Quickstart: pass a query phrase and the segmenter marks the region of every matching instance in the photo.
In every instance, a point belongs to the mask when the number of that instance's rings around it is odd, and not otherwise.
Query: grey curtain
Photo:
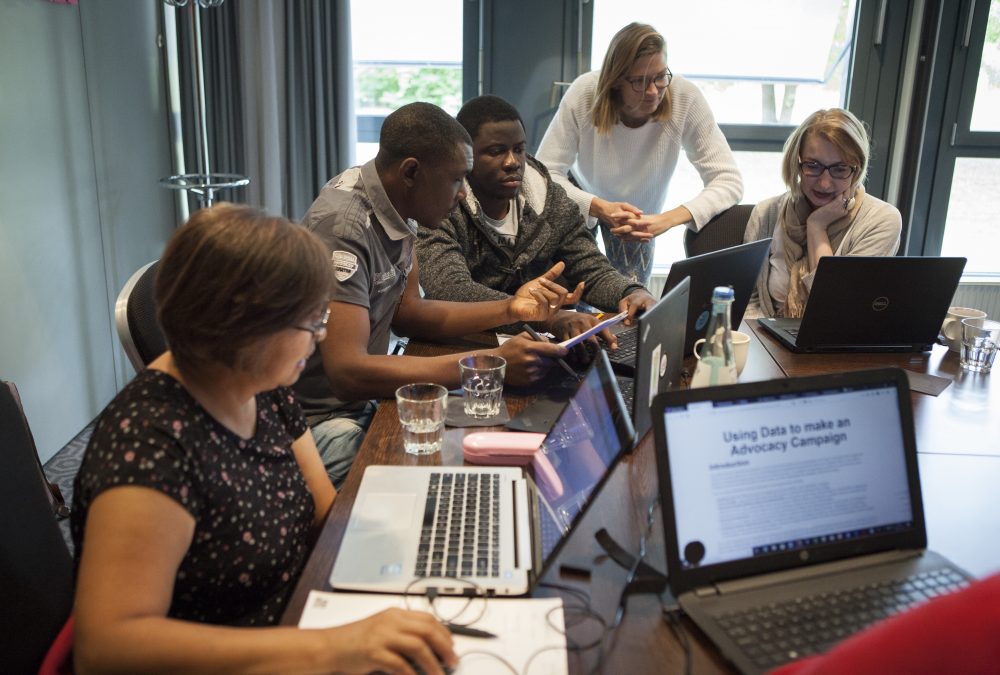
[[[252,180],[248,187],[221,192],[219,198],[255,205],[294,220],[300,219],[327,180],[353,164],[355,139],[349,0],[227,0],[221,7],[195,10],[190,6],[175,11],[183,13],[199,10],[203,43],[209,155],[212,172],[243,174]],[[199,167],[193,78],[195,57],[190,17],[178,15],[178,31],[186,171],[193,172]]]

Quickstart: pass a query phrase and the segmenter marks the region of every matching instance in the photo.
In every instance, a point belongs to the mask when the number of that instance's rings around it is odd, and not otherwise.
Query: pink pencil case
[[[524,432],[511,432],[477,432],[466,435],[463,441],[463,454],[466,461],[474,464],[512,466],[524,466],[530,464],[545,438],[545,434]]]

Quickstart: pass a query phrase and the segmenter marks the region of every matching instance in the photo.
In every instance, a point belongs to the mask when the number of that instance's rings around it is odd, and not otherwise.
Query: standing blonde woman
[[[837,108],[813,112],[792,134],[785,143],[782,165],[782,177],[788,189],[784,194],[761,201],[752,212],[745,235],[746,242],[773,237],[768,260],[762,271],[745,317],[801,317],[807,302],[816,267],[823,256],[889,256],[895,254],[900,244],[901,215],[895,207],[866,193],[863,184],[867,175],[870,147],[869,138],[863,123],[848,111]]]
[[[652,26],[631,22],[612,38],[601,69],[579,76],[567,90],[536,154],[577,204],[591,228],[599,222],[608,256],[615,268],[636,282],[648,285],[652,267],[654,237],[680,224],[696,230],[717,214],[740,201],[744,186],[730,149],[701,92],[682,77],[673,75],[667,66],[665,40]],[[702,178],[704,189],[687,201],[663,211],[669,184],[682,149]]]

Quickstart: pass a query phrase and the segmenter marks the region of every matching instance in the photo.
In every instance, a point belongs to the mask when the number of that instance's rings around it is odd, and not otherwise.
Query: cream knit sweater
[[[699,173],[705,187],[700,193],[683,202],[695,218],[691,228],[697,230],[718,213],[739,202],[743,193],[743,183],[732,153],[703,96],[695,86],[680,76],[674,76],[670,86],[673,107],[671,119],[665,122],[650,122],[635,130],[618,122],[608,134],[599,134],[590,119],[599,72],[593,71],[577,78],[567,91],[541,142],[537,156],[549,169],[555,181],[564,187],[591,226],[597,224],[589,214],[590,202],[595,196],[611,201],[627,201],[649,214],[662,213],[669,184],[682,148]],[[581,188],[572,185],[567,178],[570,169]]]

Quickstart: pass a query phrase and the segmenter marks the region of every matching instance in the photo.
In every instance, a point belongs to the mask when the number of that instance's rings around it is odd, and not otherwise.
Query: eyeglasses
[[[845,179],[849,178],[857,171],[858,167],[843,163],[839,163],[831,165],[825,165],[821,163],[813,161],[800,162],[799,166],[803,175],[810,177],[818,177],[822,175],[824,171],[829,171],[830,176],[835,179]]]
[[[330,316],[330,309],[327,307],[321,314],[319,320],[308,326],[291,326],[294,329],[312,333],[314,337],[318,339],[321,333],[325,334]]]
[[[672,80],[672,73],[668,67],[663,72],[651,78],[644,77],[628,78],[623,78],[631,87],[633,91],[640,93],[645,92],[651,81],[659,91],[667,88]]]

